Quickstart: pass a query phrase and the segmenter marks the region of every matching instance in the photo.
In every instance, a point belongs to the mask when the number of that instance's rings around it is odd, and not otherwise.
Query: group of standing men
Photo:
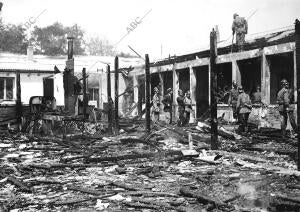
[[[244,91],[242,86],[237,86],[237,82],[233,81],[232,86],[230,93],[228,104],[232,106],[233,114],[233,118],[238,120],[240,131],[244,132],[248,130],[248,119],[251,112],[253,106],[263,107],[264,105],[261,100],[261,95],[260,86],[256,86],[256,91],[252,94],[252,98],[246,93]],[[287,124],[288,118],[295,133],[297,131],[297,126],[295,121],[294,112],[294,97],[293,90],[291,89],[287,80],[283,79],[281,82],[281,88],[277,95],[277,99],[278,109],[280,116],[281,127],[282,137],[285,138],[286,136],[286,130]]]
[[[152,118],[153,122],[155,122],[159,121],[160,113],[160,107],[162,102],[163,106],[163,109],[165,117],[165,121],[169,124],[173,123],[172,122],[172,118],[173,92],[171,88],[167,88],[167,93],[163,98],[160,103],[159,90],[156,86],[154,89],[154,94],[152,100]],[[190,95],[190,91],[188,91],[184,94],[182,90],[180,88],[178,91],[177,103],[178,105],[178,120],[177,125],[180,126],[185,126],[189,123],[191,112],[194,116],[194,112],[192,109],[192,101]]]

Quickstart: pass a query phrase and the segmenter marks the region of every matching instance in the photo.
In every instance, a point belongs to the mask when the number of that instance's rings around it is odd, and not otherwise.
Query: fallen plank
[[[50,202],[46,204],[50,205],[59,206],[68,205],[72,205],[84,202],[91,201],[98,199],[101,199],[106,198],[112,196],[116,195],[115,194],[115,191],[114,193],[102,195],[100,196],[91,197],[78,199],[73,199],[61,201]]]
[[[91,194],[91,195],[100,196],[103,192],[98,191],[93,189],[84,188],[76,186],[72,186],[70,185],[66,187],[70,190],[77,191],[84,193]],[[116,194],[116,193],[117,192],[113,193]]]
[[[123,194],[127,195],[134,196],[148,196],[146,197],[155,196],[165,196],[174,197],[178,197],[178,194],[176,194],[165,192],[160,192],[144,191],[134,191],[130,192],[126,192]]]
[[[136,191],[141,189],[136,186],[131,185],[123,183],[124,182],[112,181],[111,184],[117,187],[123,188],[127,190],[129,190]]]
[[[10,176],[0,172],[0,177],[5,178],[7,178],[7,181],[20,188],[21,191],[28,192],[32,192],[32,191],[25,183],[20,180],[19,180],[12,176]]]
[[[198,201],[204,204],[213,203],[215,207],[226,206],[226,203],[223,202],[215,199],[199,192],[197,192],[188,188],[189,187],[181,187],[180,190],[180,194],[187,197],[197,198]]]
[[[117,156],[105,157],[101,157],[87,158],[87,162],[97,162],[95,163],[106,161],[114,161],[125,160],[143,158],[147,158],[160,157],[164,156],[165,157],[167,156],[182,155],[182,152],[178,150],[174,150],[172,151],[160,152],[152,153],[154,152],[139,154],[130,154]]]

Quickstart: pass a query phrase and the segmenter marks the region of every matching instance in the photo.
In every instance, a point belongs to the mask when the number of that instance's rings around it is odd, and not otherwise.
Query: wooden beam
[[[177,67],[177,64],[174,64],[172,69],[173,81],[173,103],[171,109],[172,107],[171,115],[171,119],[170,123],[172,123],[173,120],[176,121],[178,116],[178,109],[177,100],[176,100],[178,96],[179,85],[178,72],[176,71]]]
[[[83,68],[82,72],[83,82],[83,114],[84,118],[86,118],[87,110],[88,101],[87,94],[87,89],[86,91],[87,85],[86,81],[87,79],[86,72],[86,68]]]
[[[20,78],[20,74],[18,71],[16,74],[16,109],[17,123],[20,124],[21,124],[22,120],[22,109],[21,92],[21,87]]]
[[[296,58],[295,56],[296,61],[296,65],[297,81],[297,96],[300,96],[300,23],[298,19],[295,22],[295,28],[296,52]],[[298,140],[298,171],[300,171],[300,135],[299,137],[300,129],[300,103],[298,100],[297,102],[297,116]]]
[[[111,133],[112,133],[112,109],[113,103],[112,105],[111,89],[111,78],[110,69],[110,65],[107,65],[107,101],[108,107],[107,105],[108,113],[108,132]]]
[[[272,46],[266,47],[264,47],[263,51],[265,55],[281,54],[282,53],[293,52],[295,49],[295,44],[294,42],[290,42],[288,43],[280,44]]]
[[[216,63],[218,64],[222,63],[226,63],[234,61],[247,59],[259,57],[262,55],[262,51],[259,49],[255,49],[253,50],[240,52],[225,54],[227,55],[219,55],[217,58]]]
[[[119,60],[117,55],[115,58],[115,75],[114,73],[115,79],[115,108],[114,112],[115,122],[115,132],[118,133],[119,129],[119,115],[118,117],[119,109],[119,69],[118,71],[119,65]]]
[[[262,98],[262,102],[264,102],[266,104],[270,104],[270,71],[270,67],[269,62],[265,54],[262,55],[261,70],[261,84]]]
[[[239,85],[241,85],[241,75],[237,61],[233,60],[235,61],[232,61],[232,81],[234,81]]]
[[[150,132],[150,100],[150,80],[151,82],[150,75],[150,67],[149,56],[147,53],[145,56],[145,70],[146,86],[145,85],[146,93],[146,131],[149,132]]]
[[[216,30],[214,32],[214,28],[210,34],[210,57],[211,83],[211,102],[210,106],[211,116],[211,149],[216,150],[214,149],[218,149],[218,131],[217,112],[217,100],[216,102],[217,84],[216,62],[217,54],[217,39]]]
[[[196,80],[195,71],[192,66],[189,67],[190,79],[190,91],[192,103],[192,108],[195,113],[195,117],[197,117],[196,111],[197,113],[196,106],[196,82],[197,84]],[[194,122],[194,118],[191,113],[190,121],[193,122]]]

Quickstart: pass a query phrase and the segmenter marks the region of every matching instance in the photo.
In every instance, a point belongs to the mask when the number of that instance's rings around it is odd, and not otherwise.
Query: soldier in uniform
[[[178,107],[178,111],[179,117],[177,124],[179,126],[183,126],[184,122],[184,113],[185,109],[184,100],[184,94],[182,90],[180,88],[178,91],[178,96],[176,100],[177,100]]]
[[[237,106],[236,108],[237,101],[239,94],[237,87],[237,84],[234,80],[232,83],[232,89],[230,90],[229,95],[228,104],[232,106],[233,115],[234,121],[237,120],[238,116],[237,115]]]
[[[187,91],[185,97],[184,101],[185,107],[185,120],[184,125],[189,124],[190,118],[190,117],[191,112],[194,116],[194,111],[192,109],[192,101],[190,95],[190,91]]]
[[[167,93],[164,97],[162,101],[162,102],[164,105],[164,109],[166,121],[169,124],[173,123],[172,122],[172,105],[173,101],[172,96],[172,90],[173,89],[169,88],[167,89]]]
[[[249,115],[251,112],[252,107],[249,95],[245,93],[241,85],[238,89],[239,93],[239,94],[236,107],[237,107],[239,115],[240,125],[240,130],[243,132],[248,132],[248,121]]]
[[[153,119],[152,119],[155,124],[158,120],[159,122],[160,106],[159,90],[156,86],[154,89],[154,94],[152,100],[152,109]]]
[[[286,79],[282,79],[284,80],[281,80],[281,90],[278,92],[277,97],[277,103],[279,106],[278,108],[280,116],[281,126],[282,137],[285,138],[286,134],[286,130],[288,117],[290,118],[290,122],[292,127],[295,132],[297,132],[297,126],[295,122],[294,114],[293,113],[293,109],[291,105],[292,103],[292,98],[291,93],[289,90],[289,85]]]
[[[233,16],[232,31],[234,37],[234,34],[236,34],[236,43],[238,47],[238,50],[241,51],[243,50],[243,46],[245,42],[245,34],[247,34],[248,30],[248,25],[246,20],[244,19],[246,18],[241,17],[237,14],[235,13]]]

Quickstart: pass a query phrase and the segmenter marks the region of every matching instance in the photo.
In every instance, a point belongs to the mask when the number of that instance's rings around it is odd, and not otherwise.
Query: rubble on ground
[[[296,171],[296,144],[295,139],[280,140],[276,129],[264,128],[252,131],[251,135],[245,134],[240,135],[225,127],[219,128],[219,138],[220,146],[219,150],[210,150],[210,130],[207,124],[201,123],[182,128],[160,123],[153,125],[151,133],[144,133],[143,125],[138,122],[125,125],[117,135],[106,134],[103,126],[99,124],[84,124],[83,133],[60,136],[44,136],[16,133],[2,132],[0,140],[1,157],[0,182],[0,211],[146,211],[280,211],[297,211],[300,207],[300,172]]]

